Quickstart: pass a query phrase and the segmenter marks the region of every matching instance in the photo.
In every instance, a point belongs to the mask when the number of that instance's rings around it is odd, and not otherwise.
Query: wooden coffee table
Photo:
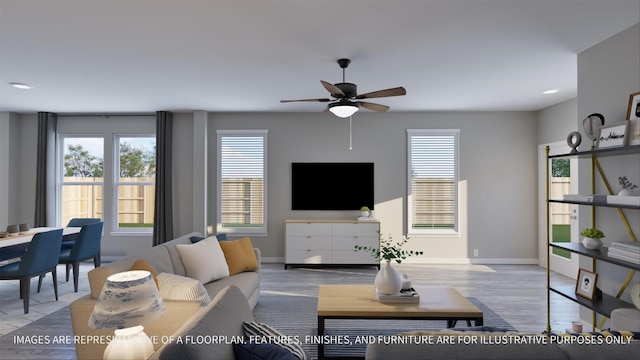
[[[396,320],[400,319],[415,320],[447,320],[447,327],[453,327],[456,321],[461,320],[474,321],[476,326],[483,325],[483,312],[463,296],[454,287],[436,286],[414,286],[420,297],[420,302],[415,304],[394,304],[382,303],[377,300],[374,285],[319,285],[317,314],[318,328],[318,336],[325,336],[325,319],[355,319]],[[324,345],[320,343],[318,347],[319,360],[324,358]]]

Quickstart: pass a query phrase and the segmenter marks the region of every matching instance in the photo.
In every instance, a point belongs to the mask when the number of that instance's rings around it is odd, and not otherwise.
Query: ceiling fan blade
[[[391,107],[384,105],[369,102],[359,101],[358,103],[363,107],[367,109],[379,112],[385,112]]]
[[[320,80],[322,81],[320,81],[327,91],[329,91],[331,95],[337,98],[346,96],[345,95],[345,93],[339,88],[330,83]]]
[[[289,100],[280,100],[281,103],[296,102],[327,102],[331,101],[331,99],[325,98],[317,98],[313,99],[307,99]]]
[[[356,99],[375,98],[384,97],[399,96],[406,95],[406,90],[402,87],[394,87],[396,88],[392,88],[381,90],[375,91],[363,94],[358,95],[355,97]]]

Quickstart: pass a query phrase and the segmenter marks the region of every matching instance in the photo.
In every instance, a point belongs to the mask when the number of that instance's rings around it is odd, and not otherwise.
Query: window
[[[155,137],[127,136],[116,136],[118,160],[115,181],[115,200],[117,215],[117,229],[125,229],[129,231],[137,229],[153,229],[155,191],[155,172],[156,168],[155,153],[156,141]]]
[[[242,131],[228,130],[218,130],[218,169],[217,202],[217,232],[224,232],[254,234],[266,234],[266,150],[267,130],[246,130]]]
[[[71,218],[102,218],[103,210],[104,168],[104,139],[100,137],[67,137],[62,139],[62,160],[63,168],[61,174],[60,188],[61,198],[61,220],[63,225],[67,224]]]
[[[453,129],[426,130],[422,129],[407,129],[408,141],[408,223],[409,233],[418,234],[456,234],[458,227],[457,218],[458,206],[457,195],[458,173],[458,140],[459,130]]]
[[[60,150],[59,200],[59,223],[64,226],[73,218],[95,217],[105,220],[105,231],[111,231],[120,235],[129,234],[150,234],[153,229],[155,190],[155,135],[151,134],[126,135],[112,134],[88,135],[61,135],[59,137]]]

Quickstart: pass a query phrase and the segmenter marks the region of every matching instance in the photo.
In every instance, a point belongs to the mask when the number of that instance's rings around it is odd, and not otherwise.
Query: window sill
[[[449,238],[459,238],[461,233],[452,231],[448,232],[439,231],[427,232],[419,232],[413,231],[415,232],[409,232],[407,233],[407,237],[411,238],[412,237],[428,237]]]

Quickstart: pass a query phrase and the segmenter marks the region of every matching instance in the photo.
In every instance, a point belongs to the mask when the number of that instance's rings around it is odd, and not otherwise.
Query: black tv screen
[[[373,210],[374,206],[374,163],[292,163],[292,210],[359,210],[362,206],[366,206]]]

